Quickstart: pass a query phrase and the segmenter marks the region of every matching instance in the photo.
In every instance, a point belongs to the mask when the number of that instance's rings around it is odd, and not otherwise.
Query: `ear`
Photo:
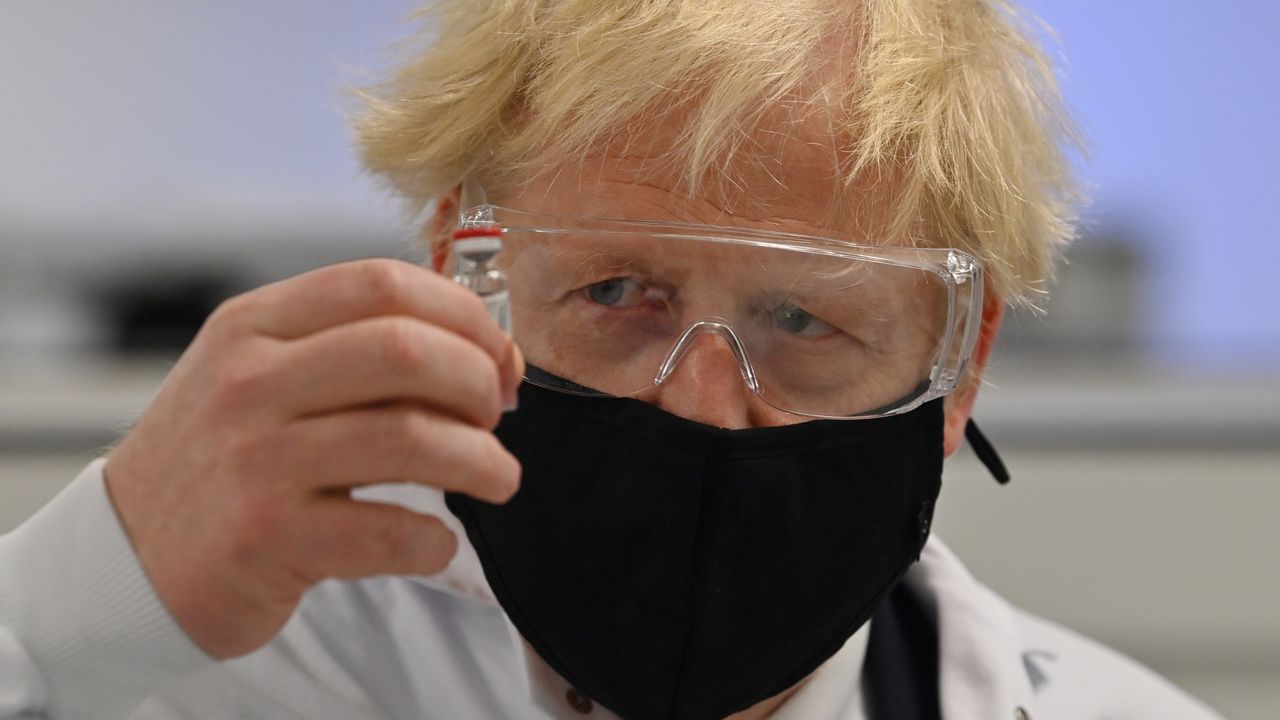
[[[961,385],[948,399],[945,413],[944,444],[944,455],[949,458],[958,448],[963,441],[965,428],[970,417],[988,360],[1002,321],[1005,303],[993,292],[983,293],[985,297],[980,332],[970,362],[966,377],[962,379]]]
[[[433,269],[441,273],[447,265],[452,245],[452,237],[458,223],[459,205],[461,201],[461,184],[436,199],[435,207],[430,218],[423,226],[420,238],[423,245],[429,250]]]

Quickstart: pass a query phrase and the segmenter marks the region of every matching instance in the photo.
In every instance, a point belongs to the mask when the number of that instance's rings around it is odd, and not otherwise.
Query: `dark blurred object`
[[[1047,298],[1036,311],[1015,307],[1006,319],[999,340],[1002,354],[1010,351],[1019,355],[1044,356],[1075,362],[1088,359],[1114,361],[1129,360],[1142,349],[1143,328],[1148,319],[1144,299],[1152,291],[1146,287],[1148,270],[1141,246],[1129,234],[1112,229],[1091,234],[1069,248]]]
[[[178,353],[189,344],[209,314],[224,300],[236,294],[241,284],[220,273],[175,273],[168,271],[132,276],[126,281],[100,291],[98,303],[107,326],[105,336],[108,347],[121,354],[138,353]]]

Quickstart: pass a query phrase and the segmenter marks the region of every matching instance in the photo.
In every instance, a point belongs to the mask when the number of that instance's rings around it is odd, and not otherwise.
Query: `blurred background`
[[[1280,264],[1280,85],[1271,77],[1280,67],[1280,4],[1261,2],[1034,0],[1027,5],[1054,27],[1065,92],[1094,151],[1080,169],[1092,186],[1095,203],[1045,313],[1010,317],[976,416],[1012,468],[1014,484],[997,488],[966,450],[949,462],[937,530],[981,578],[1016,603],[1119,648],[1189,689],[1231,718],[1280,719],[1280,569],[1272,517],[1280,502],[1280,307],[1275,277]],[[45,0],[10,4],[0,30],[0,532],[10,530],[51,497],[135,418],[207,312],[228,295],[340,259],[377,255],[412,257],[409,229],[393,203],[357,169],[343,118],[344,89],[387,62],[386,48],[404,35],[408,0],[181,3],[141,0],[94,3]]]

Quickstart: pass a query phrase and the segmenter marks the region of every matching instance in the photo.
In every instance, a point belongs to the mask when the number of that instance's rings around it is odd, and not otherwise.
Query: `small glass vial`
[[[496,258],[502,247],[500,228],[466,228],[455,231],[453,248],[457,261],[455,281],[477,293],[483,300],[491,316],[509,336],[512,331],[510,297],[506,276],[498,266]]]

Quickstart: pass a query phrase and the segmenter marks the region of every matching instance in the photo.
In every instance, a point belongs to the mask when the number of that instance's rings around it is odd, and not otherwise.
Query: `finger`
[[[456,552],[458,540],[440,519],[388,504],[360,501],[338,496],[318,496],[304,507],[295,521],[294,556],[304,576],[350,579],[380,575],[431,575],[443,571]]]
[[[516,409],[519,386],[524,376],[525,364],[523,353],[515,343],[511,341],[508,353],[499,364],[498,369],[503,409],[509,411]]]
[[[399,260],[376,258],[331,265],[282,281],[265,286],[244,297],[252,307],[251,322],[258,332],[284,339],[299,338],[335,326],[377,316],[406,315],[443,327],[470,340],[486,350],[496,363],[506,354],[509,340],[486,310],[478,296],[450,279],[425,268]]]
[[[282,429],[273,461],[313,487],[344,487],[385,482],[411,482],[469,495],[492,503],[506,502],[518,489],[521,470],[518,460],[489,432],[411,404],[364,408],[303,419]]]
[[[328,329],[285,345],[273,387],[280,409],[293,416],[327,413],[355,406],[389,402],[414,401],[481,427],[494,428],[501,416],[502,402],[497,366],[494,360],[472,342],[441,328],[405,317],[386,317],[363,320]]]

